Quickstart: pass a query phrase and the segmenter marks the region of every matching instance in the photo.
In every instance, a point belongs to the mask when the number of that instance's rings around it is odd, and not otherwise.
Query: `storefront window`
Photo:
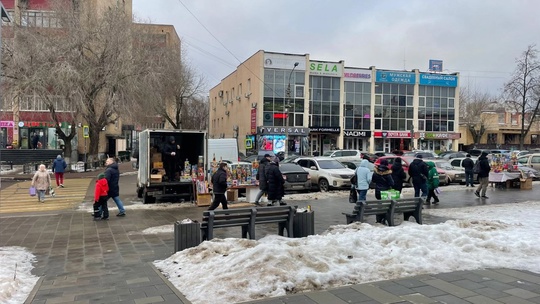
[[[345,107],[344,113],[346,124],[345,129],[360,129],[369,130],[371,106],[371,83],[367,82],[345,82],[345,94],[346,98],[344,107]],[[380,100],[381,96],[376,94],[376,100]]]
[[[426,127],[425,131],[443,131],[454,132],[454,121],[455,115],[454,104],[455,88],[451,87],[429,86],[423,86],[419,86],[419,118],[425,119],[420,114],[422,112],[422,108],[425,108],[425,116],[426,122],[425,127]]]
[[[304,91],[305,75],[305,71],[296,71],[291,74],[291,70],[271,69],[265,69],[264,74],[264,84],[263,125],[268,126],[283,126],[287,124],[287,113],[288,115],[288,126],[303,126],[303,114],[305,106]],[[290,83],[290,94],[286,94]]]
[[[311,118],[311,126],[330,127],[336,127],[340,126],[339,119],[340,86],[340,78],[336,77],[314,76],[310,76],[310,114],[314,114]],[[315,114],[323,114],[321,115],[317,115]]]
[[[375,117],[384,117],[382,123],[382,130],[396,130],[394,131],[406,130],[404,127],[407,118],[412,119],[414,114],[413,99],[414,85],[407,84],[377,83],[375,89],[375,93],[382,93],[382,95],[375,95],[375,104],[382,104],[383,107],[376,107]],[[377,127],[377,122],[375,129],[381,129]],[[380,110],[376,108],[382,108]]]

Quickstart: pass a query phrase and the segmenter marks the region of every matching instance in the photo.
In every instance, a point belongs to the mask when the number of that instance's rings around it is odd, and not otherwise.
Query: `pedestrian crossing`
[[[55,188],[56,194],[55,198],[47,194],[44,203],[39,203],[37,196],[29,196],[30,181],[24,181],[16,183],[4,189],[0,190],[0,214],[47,211],[68,210],[76,209],[84,200],[93,178],[81,178],[79,179],[70,179],[64,181],[65,188]]]

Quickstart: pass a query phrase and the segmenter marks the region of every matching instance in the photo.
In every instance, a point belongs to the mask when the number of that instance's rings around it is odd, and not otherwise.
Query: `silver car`
[[[457,168],[454,168],[449,161],[445,160],[432,160],[435,164],[437,168],[444,170],[446,173],[446,179],[445,184],[456,183],[465,184],[465,174],[464,170],[461,170]]]

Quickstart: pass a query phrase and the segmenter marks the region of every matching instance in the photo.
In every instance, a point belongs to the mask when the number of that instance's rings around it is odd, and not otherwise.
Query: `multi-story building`
[[[17,100],[12,97],[2,94],[0,106],[0,148],[4,148],[9,145],[15,148],[27,149],[33,147],[30,139],[32,134],[39,134],[43,148],[57,149],[61,148],[61,144],[56,135],[55,124],[43,100],[36,95],[26,95]],[[15,21],[11,23],[3,22],[1,26],[6,28],[1,35],[7,39],[14,37],[11,26],[29,26],[43,28],[55,28],[62,27],[55,12],[51,10],[51,0],[2,0],[8,15]],[[107,126],[101,136],[98,149],[100,153],[111,155],[117,155],[117,151],[130,150],[137,137],[137,132],[147,127],[164,128],[164,122],[161,118],[153,116],[144,122],[130,122],[121,117],[116,123]],[[134,29],[151,37],[146,42],[151,41],[153,47],[176,47],[180,50],[180,40],[173,25],[140,24],[134,23]],[[75,9],[99,12],[113,5],[120,5],[128,16],[132,16],[132,0],[117,0],[113,1],[105,0],[79,0],[72,2]],[[61,127],[67,131],[73,114],[72,107],[64,102],[59,98],[55,108]],[[86,150],[84,136],[81,128],[72,143],[77,148],[79,156]],[[79,116],[77,127],[84,127],[85,123]]]
[[[422,72],[418,70],[398,71],[379,69],[375,67],[361,68],[346,66],[344,61],[313,61],[308,54],[291,54],[267,52],[261,49],[210,90],[209,136],[214,138],[233,137],[238,139],[240,150],[248,152],[285,152],[289,154],[305,154],[321,153],[338,148],[371,151],[391,151],[397,149],[405,150],[416,148],[431,150],[457,149],[460,136],[458,131],[459,93],[459,75]]]

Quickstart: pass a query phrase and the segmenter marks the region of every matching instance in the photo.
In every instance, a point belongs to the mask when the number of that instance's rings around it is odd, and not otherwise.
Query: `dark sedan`
[[[280,163],[279,168],[285,180],[285,184],[284,187],[285,191],[310,191],[312,186],[311,179],[310,175],[305,171],[302,167],[295,163]]]

